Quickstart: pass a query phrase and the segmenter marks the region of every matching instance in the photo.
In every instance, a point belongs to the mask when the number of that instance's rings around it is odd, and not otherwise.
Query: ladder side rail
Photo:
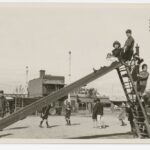
[[[148,121],[148,117],[146,111],[143,106],[140,100],[139,94],[138,93],[134,85],[134,83],[131,75],[128,67],[126,67],[127,71],[128,74],[132,84],[134,92],[135,92],[139,105],[141,108],[143,115],[145,119],[145,123],[147,130],[149,138],[150,136],[150,125]]]
[[[122,87],[124,91],[126,97],[129,102],[130,100],[130,99],[127,93],[127,91],[124,85],[124,82],[120,72],[119,68],[115,69],[117,70],[118,75],[121,82]],[[134,119],[133,122],[136,130],[136,134],[137,134],[139,138],[140,136],[140,131],[137,124],[136,123]],[[131,108],[132,113],[133,115],[133,111]]]
[[[127,68],[127,72],[129,76],[130,80],[132,84],[133,89],[135,93],[139,104],[142,110],[143,114],[146,120],[147,118],[148,120],[146,112],[140,100],[139,94],[138,93],[134,85],[134,83],[132,77],[128,68],[127,66],[126,70]]]
[[[125,95],[127,99],[128,101],[129,99],[129,95],[128,97],[127,91],[124,86],[124,82],[121,75],[119,68],[115,69],[117,70],[118,75],[121,82],[122,87],[124,91]]]

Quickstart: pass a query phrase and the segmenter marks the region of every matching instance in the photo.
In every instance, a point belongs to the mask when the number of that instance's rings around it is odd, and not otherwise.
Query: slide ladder
[[[119,76],[122,86],[126,96],[128,102],[129,102],[131,109],[133,117],[134,127],[135,127],[136,135],[140,138],[149,138],[150,136],[150,126],[145,108],[142,102],[142,98],[139,95],[136,88],[133,80],[132,77],[129,67],[123,65],[117,68],[117,72]]]

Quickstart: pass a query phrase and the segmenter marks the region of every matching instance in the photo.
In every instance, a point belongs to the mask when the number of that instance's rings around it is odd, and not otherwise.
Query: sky
[[[0,89],[3,89],[6,93],[10,93],[14,92],[16,87],[20,85],[25,86],[26,78],[26,66],[29,66],[29,80],[39,77],[39,69],[45,69],[47,74],[65,76],[67,84],[68,83],[69,61],[69,56],[68,52],[72,51],[71,68],[71,74],[72,72],[71,81],[73,82],[92,72],[93,66],[97,69],[101,66],[109,65],[111,62],[105,59],[107,54],[113,49],[112,45],[113,41],[118,40],[123,45],[127,37],[125,34],[126,29],[132,29],[133,35],[135,42],[139,44],[140,48],[140,54],[148,65],[150,64],[150,33],[149,29],[150,9],[150,5],[138,4],[70,4],[35,4],[0,4]],[[110,96],[115,95],[124,95],[118,76],[115,70],[101,78],[98,79],[88,85],[88,87],[92,87],[97,88],[100,94],[105,94]],[[149,79],[147,88],[150,88],[150,81]]]

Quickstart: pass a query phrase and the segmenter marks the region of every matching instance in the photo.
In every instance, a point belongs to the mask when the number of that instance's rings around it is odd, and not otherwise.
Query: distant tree
[[[96,98],[97,96],[97,92],[98,94],[97,89],[93,88],[89,88],[91,89],[88,89],[88,96],[91,97]]]

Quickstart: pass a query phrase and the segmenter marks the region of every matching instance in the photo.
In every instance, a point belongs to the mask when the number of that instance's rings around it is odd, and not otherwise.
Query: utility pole
[[[68,73],[69,79],[69,84],[71,84],[71,51],[69,51],[69,75]],[[68,102],[71,102],[70,92],[69,94],[68,92]]]

